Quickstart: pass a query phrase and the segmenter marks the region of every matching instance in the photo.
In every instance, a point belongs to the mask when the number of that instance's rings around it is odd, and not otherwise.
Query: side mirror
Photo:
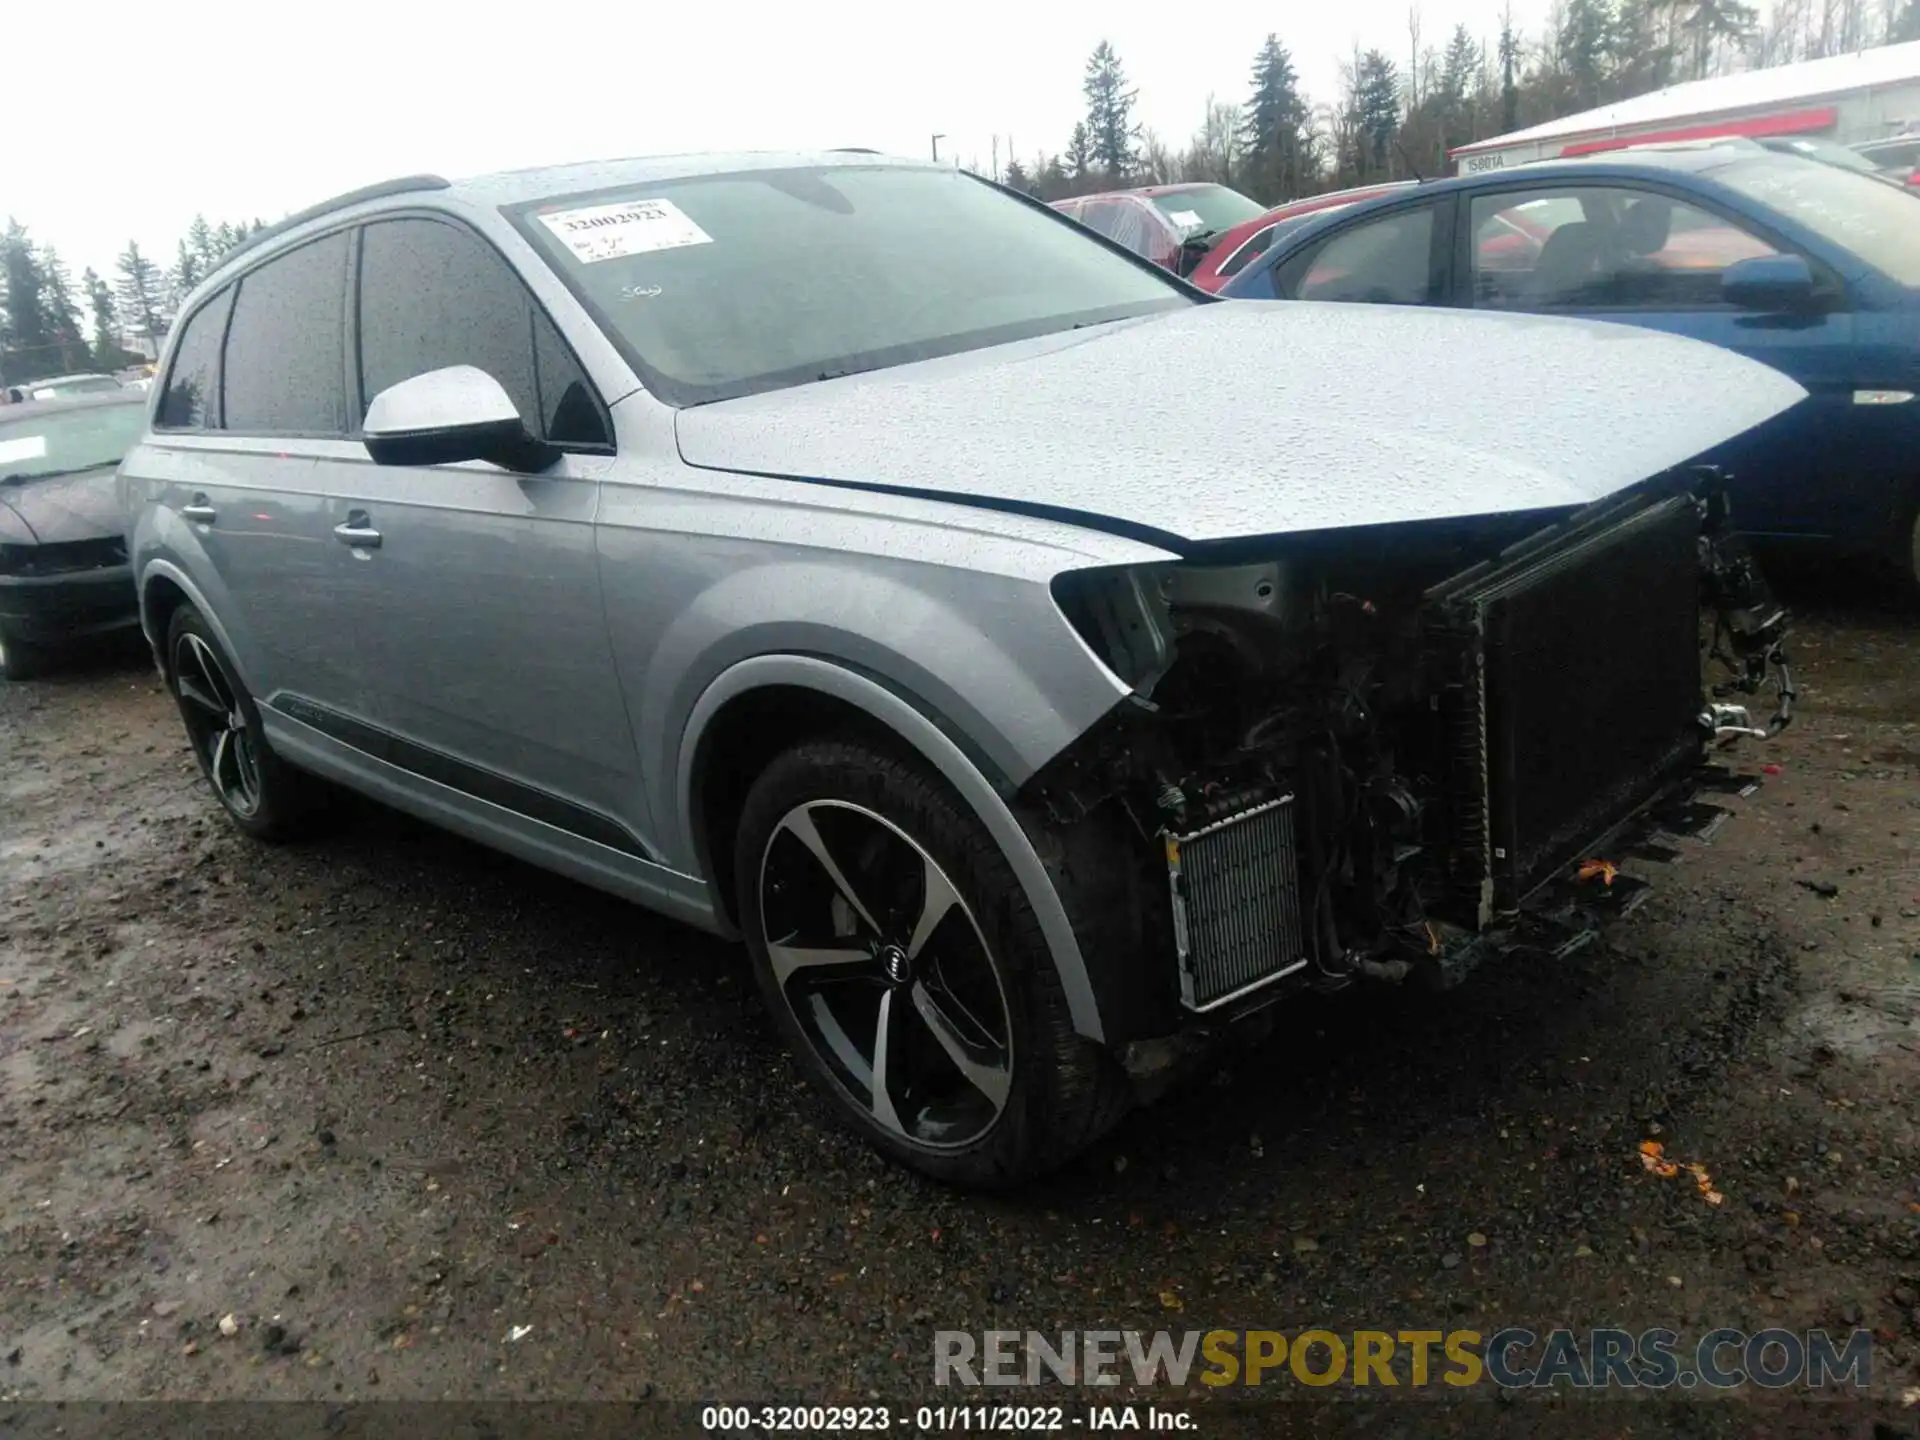
[[[1815,280],[1809,264],[1803,256],[1782,254],[1750,258],[1735,263],[1724,270],[1721,287],[1722,297],[1726,303],[1745,310],[1776,314],[1803,311],[1811,308],[1815,298]]]
[[[533,436],[501,383],[479,368],[461,365],[444,368],[408,378],[378,393],[368,405],[361,440],[376,464],[426,467],[482,459],[516,471],[535,472],[548,468],[559,456],[558,450]]]

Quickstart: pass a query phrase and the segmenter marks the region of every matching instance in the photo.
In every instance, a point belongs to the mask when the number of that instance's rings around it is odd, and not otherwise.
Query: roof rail
[[[870,147],[835,147],[827,153],[879,154],[883,152]]]
[[[444,190],[451,187],[451,182],[440,175],[422,173],[370,184],[338,195],[294,213],[254,234],[223,255],[216,269],[225,268],[231,261],[263,243],[309,221],[362,202],[414,192]]]

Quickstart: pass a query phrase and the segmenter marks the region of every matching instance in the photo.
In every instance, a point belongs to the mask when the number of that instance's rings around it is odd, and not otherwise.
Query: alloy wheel
[[[178,636],[173,657],[174,684],[189,737],[220,800],[237,815],[246,818],[255,815],[260,808],[261,788],[257,739],[223,667],[205,640],[188,630]]]
[[[850,1103],[888,1131],[916,1145],[947,1149],[971,1144],[990,1131],[1006,1108],[1013,1077],[1012,1015],[982,930],[950,878],[928,852],[896,825],[870,810],[846,802],[821,800],[795,806],[774,828],[762,856],[759,883],[763,937],[775,987],[809,1047]]]

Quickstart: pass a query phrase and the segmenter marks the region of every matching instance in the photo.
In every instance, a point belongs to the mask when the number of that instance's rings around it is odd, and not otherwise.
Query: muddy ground
[[[1297,1004],[1272,1043],[1134,1118],[1072,1171],[1010,1199],[956,1196],[890,1169],[828,1123],[777,1046],[736,951],[671,923],[376,809],[318,844],[265,849],[230,832],[202,786],[168,699],[138,652],[0,692],[0,1390],[13,1398],[899,1398],[927,1393],[934,1328],[1497,1328],[1502,1324],[1873,1328],[1875,1397],[1893,1412],[1920,1377],[1920,1182],[1915,1167],[1920,1028],[1920,625],[1873,607],[1800,599],[1801,721],[1764,758],[1779,768],[1708,842],[1693,841],[1610,942],[1558,963],[1507,961],[1434,1002]],[[1650,1173],[1637,1149],[1648,1138],[1708,1173],[1716,1206],[1691,1176]]]

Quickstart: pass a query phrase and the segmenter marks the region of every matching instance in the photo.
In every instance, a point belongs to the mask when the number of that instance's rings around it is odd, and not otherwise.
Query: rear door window
[[[1278,297],[1304,300],[1419,305],[1432,303],[1436,297],[1433,251],[1435,209],[1430,204],[1355,224],[1286,262],[1275,282]]]
[[[348,422],[344,375],[344,307],[348,234],[342,231],[298,247],[249,272],[240,280],[227,336],[223,365],[224,425],[228,430],[281,435],[343,436]]]

